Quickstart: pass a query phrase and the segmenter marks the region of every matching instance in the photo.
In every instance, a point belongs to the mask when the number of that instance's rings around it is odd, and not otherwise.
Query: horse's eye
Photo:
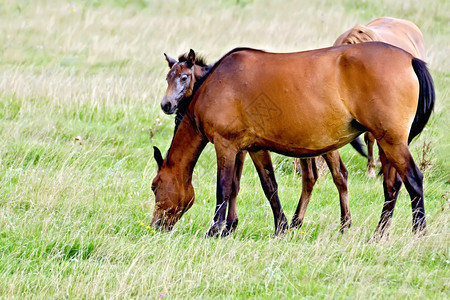
[[[185,75],[181,77],[181,81],[183,81],[183,82],[187,80],[188,76]]]
[[[156,189],[156,186],[152,185],[151,188],[154,193]]]

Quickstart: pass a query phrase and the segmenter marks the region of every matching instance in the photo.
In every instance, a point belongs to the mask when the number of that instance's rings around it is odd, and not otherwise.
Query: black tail
[[[367,154],[364,149],[364,144],[361,140],[360,137],[357,137],[350,143],[356,151],[362,155],[362,156],[367,158],[368,157]]]
[[[412,62],[413,68],[418,78],[420,87],[419,94],[419,98],[418,105],[415,117],[409,134],[408,143],[410,143],[417,135],[421,133],[428,121],[432,111],[433,111],[435,99],[435,92],[434,87],[433,80],[426,66],[426,63],[419,59],[413,57]]]

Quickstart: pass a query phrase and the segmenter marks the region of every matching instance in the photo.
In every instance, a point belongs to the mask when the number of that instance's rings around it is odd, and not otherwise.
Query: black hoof
[[[207,232],[206,231],[205,237],[216,237],[221,236],[223,231],[224,231],[225,227],[224,225],[214,224],[213,224]]]
[[[372,236],[369,238],[368,243],[377,243],[379,242],[388,240],[390,235],[389,230],[381,230],[377,228]]]
[[[413,228],[413,233],[416,237],[421,238],[419,237],[423,237],[427,235],[427,229],[425,228],[416,229],[418,228],[414,229]]]
[[[231,234],[236,230],[238,223],[238,219],[236,219],[231,222],[227,222],[226,225],[225,229],[224,229],[221,234],[223,238]]]
[[[346,232],[351,226],[351,218],[347,218],[349,219],[341,219],[341,222],[340,233],[342,233],[342,234]]]
[[[290,228],[295,229],[299,228],[303,225],[303,221],[296,218],[293,218],[291,222]]]
[[[417,236],[417,237],[421,237],[427,234],[427,230],[426,225],[425,218],[421,218],[423,219],[419,219],[416,223],[414,221],[413,224],[413,231],[412,229],[413,234]]]
[[[288,222],[284,217],[284,219],[280,221],[276,227],[275,232],[275,236],[279,236],[282,235],[289,230],[289,226]]]

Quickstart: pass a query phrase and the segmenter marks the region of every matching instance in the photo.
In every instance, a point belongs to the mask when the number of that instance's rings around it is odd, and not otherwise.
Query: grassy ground
[[[0,295],[5,298],[249,298],[368,298],[449,298],[449,190],[449,59],[449,2],[444,0],[422,1],[282,1],[185,1],[97,0],[89,1],[0,1],[0,209]],[[159,103],[166,87],[164,79],[167,69],[162,52],[175,56],[192,48],[212,62],[235,46],[249,46],[274,51],[304,50],[331,45],[339,34],[352,26],[383,15],[405,18],[415,22],[423,31],[428,51],[428,62],[436,83],[437,99],[435,112],[427,128],[411,147],[417,162],[423,162],[427,220],[429,225],[428,236],[418,239],[411,235],[411,209],[406,192],[402,189],[396,209],[390,239],[375,245],[366,242],[376,225],[382,206],[382,181],[364,177],[365,161],[348,146],[340,152],[349,170],[349,187],[353,226],[345,235],[338,234],[339,215],[338,196],[329,173],[318,181],[303,226],[282,239],[274,238],[271,212],[250,162],[246,163],[238,202],[240,221],[236,234],[224,239],[203,239],[211,220],[215,201],[215,163],[213,147],[207,146],[193,174],[197,201],[171,234],[158,233],[147,226],[155,203],[149,186],[157,168],[151,154],[153,144],[167,150],[173,131],[173,118],[160,112]],[[293,215],[301,189],[300,181],[293,171],[290,158],[273,155],[283,206],[289,218]]]

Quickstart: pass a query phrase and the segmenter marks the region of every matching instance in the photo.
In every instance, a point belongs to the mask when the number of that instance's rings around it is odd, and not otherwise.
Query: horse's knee
[[[262,186],[267,198],[271,199],[273,195],[277,193],[278,189],[278,186],[276,182],[266,182],[262,183]]]
[[[311,191],[313,188],[317,180],[317,173],[310,170],[304,170],[302,176],[302,184],[304,188],[308,191]]]
[[[346,182],[348,178],[348,171],[346,167],[345,166],[341,160],[340,163],[340,173],[343,177],[345,180]]]
[[[278,191],[278,185],[276,181],[272,181],[270,185],[271,187],[271,192],[275,193],[276,192]]]
[[[236,198],[240,190],[240,185],[238,184],[234,184],[233,182],[233,184],[230,197],[232,198]]]
[[[341,180],[343,184],[347,185],[348,179],[348,173],[345,169],[345,171],[340,173],[338,177],[340,177]]]
[[[332,173],[333,177],[333,181],[336,187],[340,190],[347,190],[348,178],[348,173],[346,169],[345,170],[341,169],[340,172],[334,172]]]

